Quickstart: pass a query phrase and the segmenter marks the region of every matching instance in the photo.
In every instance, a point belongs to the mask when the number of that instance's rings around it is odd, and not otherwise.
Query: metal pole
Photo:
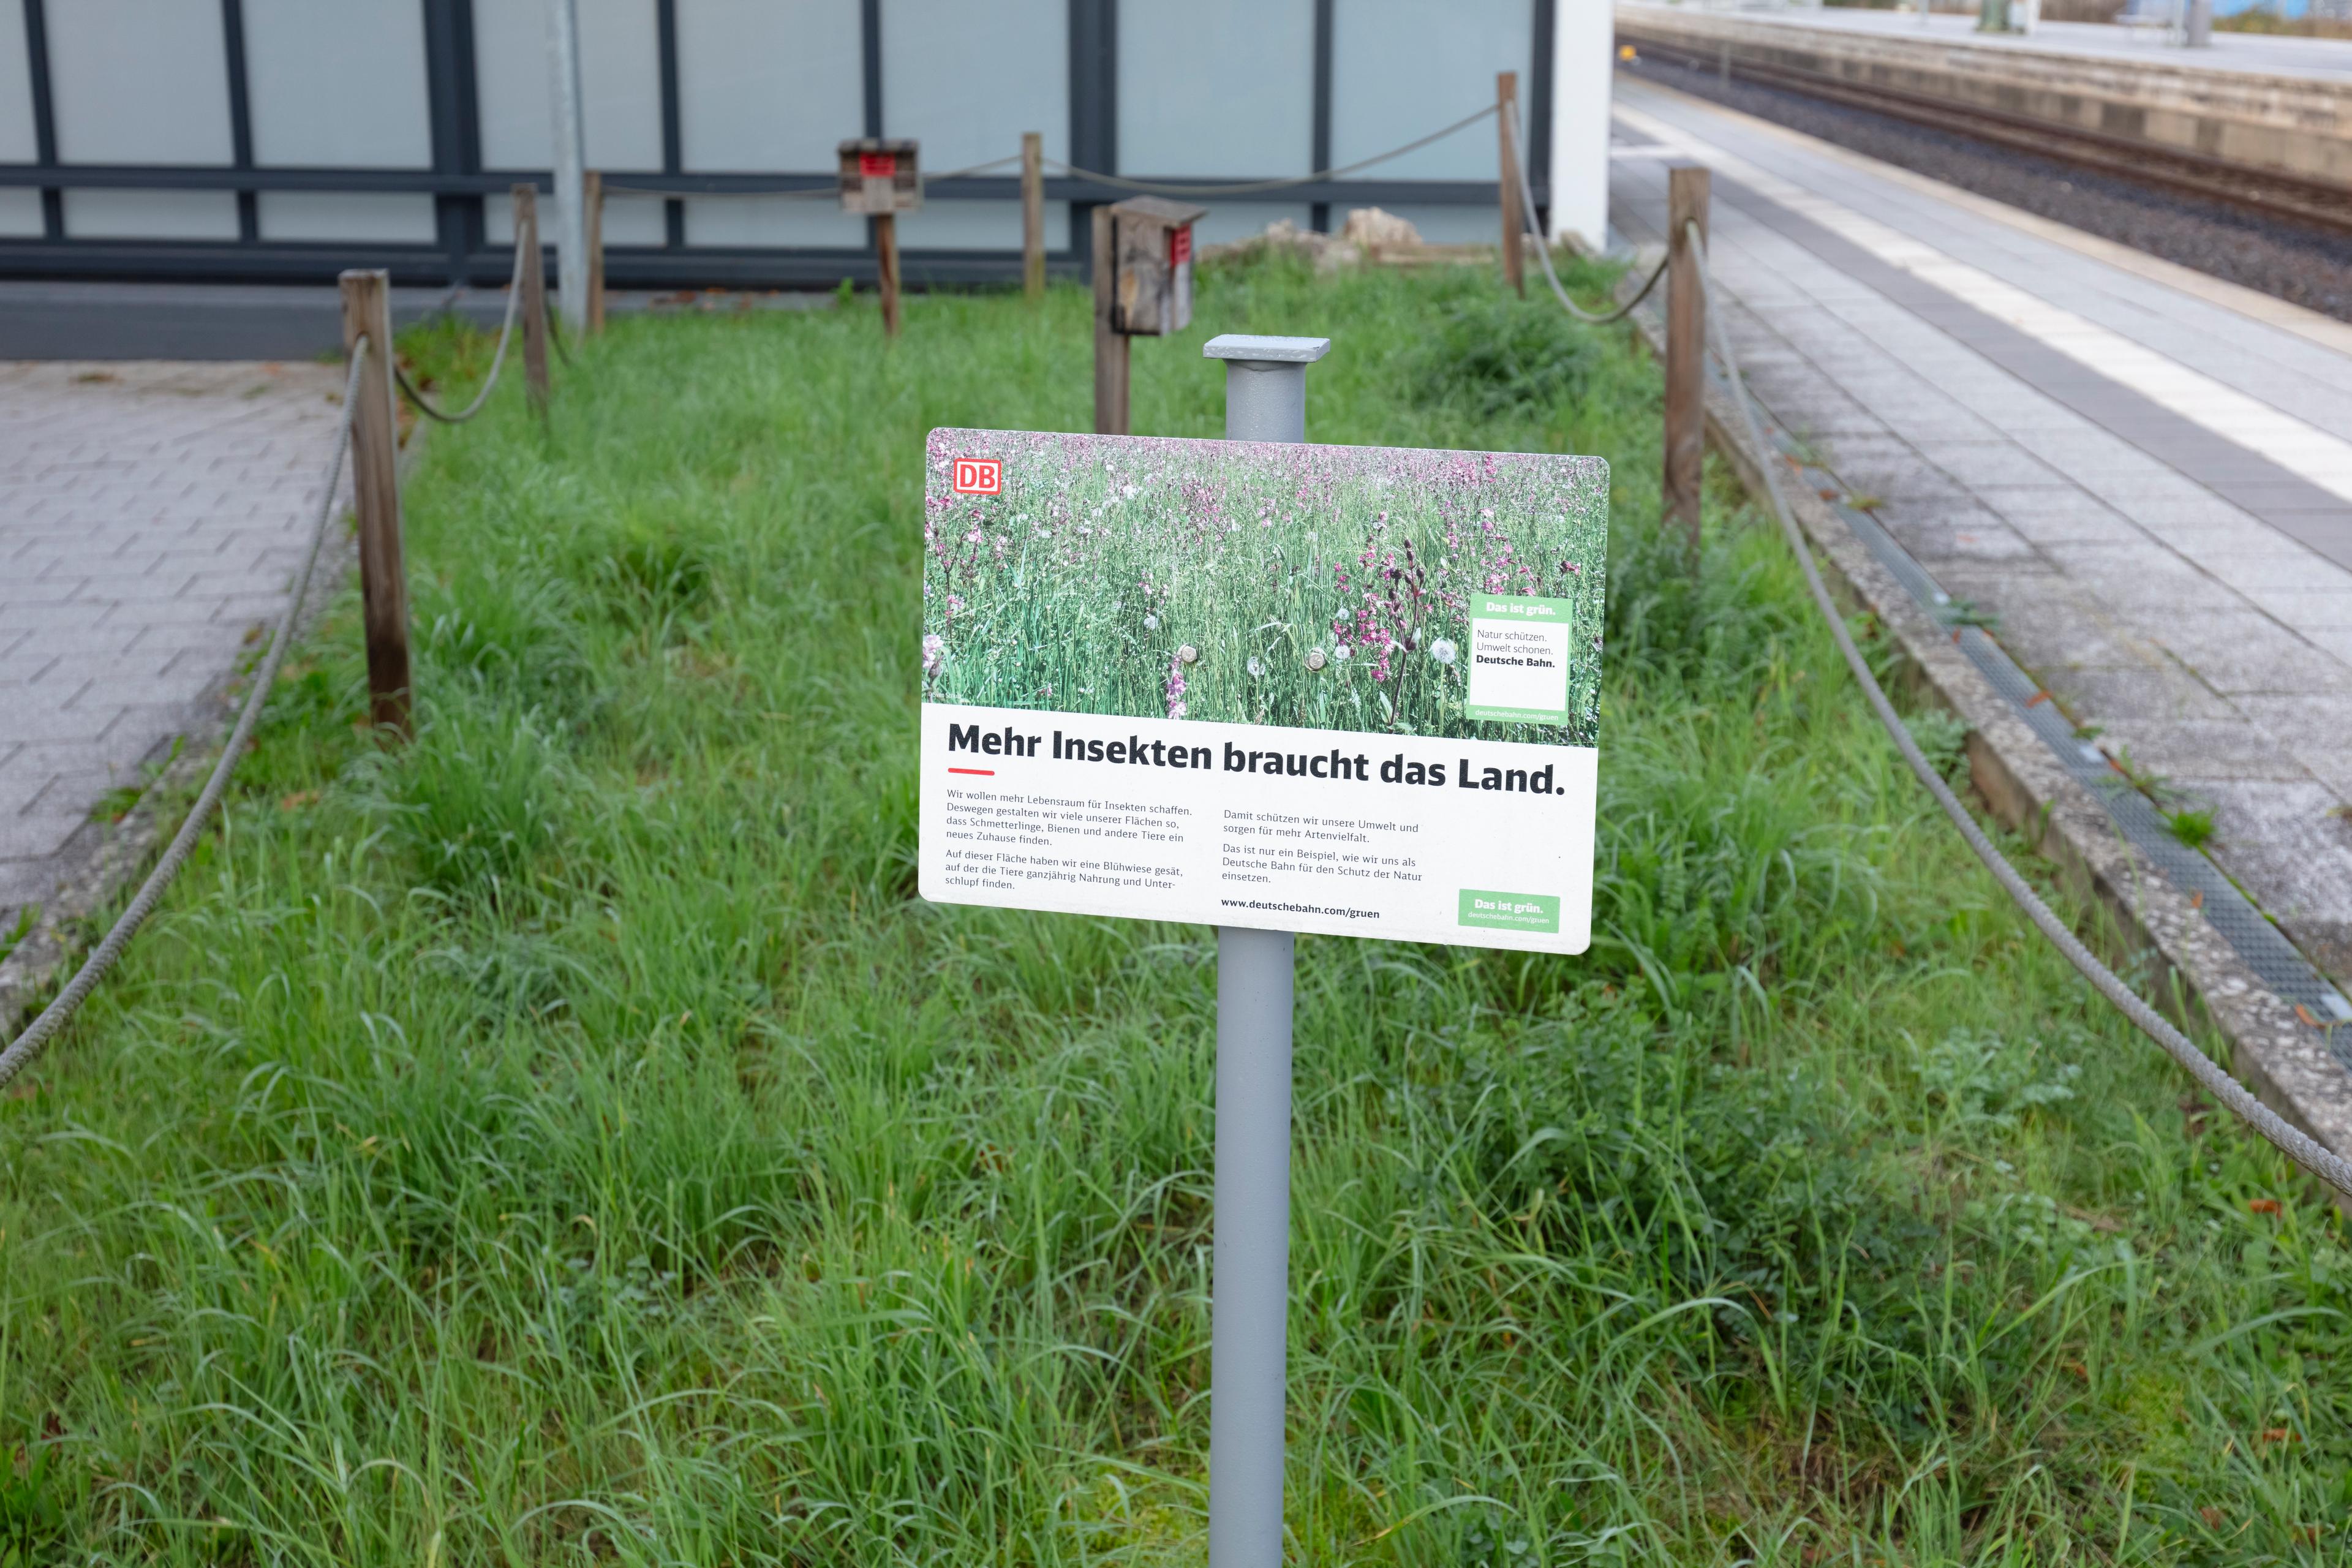
[[[588,273],[584,180],[585,157],[576,0],[548,0],[548,37],[551,77],[559,306],[565,325],[576,337],[584,332],[588,321]]]
[[[1282,1568],[1294,938],[1288,931],[1220,927],[1213,1196],[1209,1568]],[[1211,340],[1203,353],[1227,363],[1226,439],[1296,443],[1305,440],[1305,368],[1328,352],[1328,339],[1227,335]]]
[[[2187,47],[2210,47],[2213,13],[2212,0],[2188,0],[2184,43]]]

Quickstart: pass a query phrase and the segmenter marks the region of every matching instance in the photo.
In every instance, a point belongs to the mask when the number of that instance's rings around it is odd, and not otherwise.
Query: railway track
[[[2352,186],[2254,167],[2226,159],[1893,89],[1862,85],[1822,72],[1700,50],[1628,31],[1620,36],[1654,58],[1805,95],[2233,206],[2265,217],[2288,219],[2352,237]]]

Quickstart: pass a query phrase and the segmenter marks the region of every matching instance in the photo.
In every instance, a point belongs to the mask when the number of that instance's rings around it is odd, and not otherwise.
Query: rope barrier
[[[1087,168],[1058,160],[1045,160],[1045,165],[1059,175],[1139,193],[1176,196],[1233,196],[1279,191],[1343,177],[1388,162],[1452,135],[1496,113],[1500,104],[1491,103],[1455,121],[1395,148],[1350,163],[1300,175],[1256,182],[1185,184],[1140,180]],[[836,185],[772,191],[681,192],[606,183],[606,194],[700,200],[714,199],[803,200],[834,199],[838,194]],[[926,183],[977,175],[1020,161],[1018,153],[958,170],[924,176]]]
[[[1587,311],[1570,298],[1556,274],[1547,240],[1543,237],[1530,186],[1524,174],[1526,163],[1520,142],[1518,128],[1513,117],[1505,116],[1502,124],[1512,146],[1515,166],[1522,172],[1517,182],[1527,232],[1536,237],[1536,253],[1547,282],[1563,308],[1574,318],[1590,325],[1608,325],[1625,319],[1646,300],[1666,273],[1669,259],[1664,257],[1635,295],[1614,310],[1604,313]]]
[[[1484,107],[1456,121],[1404,144],[1358,162],[1293,177],[1247,183],[1181,184],[1139,180],[1088,169],[1059,161],[1047,161],[1062,174],[1138,193],[1175,196],[1230,196],[1277,191],[1339,178],[1390,161],[1440,141],[1497,112],[1500,100]]]
[[[263,706],[289,647],[325,535],[351,437],[361,374],[372,345],[363,336],[354,347],[342,400],[333,455],[321,492],[310,544],[267,652],[254,677],[236,722],[205,786],[158,862],[111,929],[61,992],[0,1056],[0,1088],[4,1088],[38,1057],[108,973],[174,879],[216,807],[236,764],[247,747]]]
[[[508,289],[508,298],[502,325],[488,377],[471,403],[462,411],[453,414],[435,408],[412,384],[399,365],[396,354],[392,361],[394,378],[400,390],[421,413],[440,423],[453,425],[469,421],[481,411],[500,374],[522,293],[523,251],[519,247]]]
[[[772,201],[837,199],[839,188],[837,184],[781,190],[677,191],[607,183],[604,188],[607,195],[623,195],[680,200],[751,199]],[[923,176],[926,183],[975,176],[1020,161],[1021,154],[1015,153],[968,167]]]
[[[2334,1153],[2264,1105],[2115,974],[2047,905],[1980,827],[1961,800],[1928,761],[1860,652],[1829,591],[1787,500],[1715,300],[1708,253],[1696,222],[1686,231],[1699,263],[1696,269],[1709,335],[1732,390],[1748,439],[1756,453],[1783,537],[1803,571],[1811,597],[1827,623],[1843,658],[1914,774],[1926,786],[1976,855],[2032,921],[2079,973],[2189,1074],[2200,1087],[2300,1166],[2347,1197],[2352,1197],[2352,1163]]]

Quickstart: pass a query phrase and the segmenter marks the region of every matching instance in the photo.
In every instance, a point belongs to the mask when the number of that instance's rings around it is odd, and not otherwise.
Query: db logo
[[[862,178],[892,179],[896,174],[896,156],[890,153],[861,153],[859,156],[859,171]]]
[[[952,490],[958,494],[1002,495],[1002,459],[991,458],[958,458],[953,460],[951,479]]]

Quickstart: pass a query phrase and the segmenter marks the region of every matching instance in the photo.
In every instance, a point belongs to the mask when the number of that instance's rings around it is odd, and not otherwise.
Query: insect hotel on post
[[[898,255],[895,231],[896,214],[919,210],[922,202],[916,140],[850,139],[838,145],[841,210],[871,218],[877,255],[879,289],[886,335],[895,338],[900,325]]]
[[[1096,317],[1096,427],[1098,434],[1129,434],[1129,362],[1128,338],[1137,335],[1167,335],[1181,331],[1191,323],[1192,298],[1192,226],[1208,209],[1153,196],[1139,196],[1094,210],[1093,244]]]

